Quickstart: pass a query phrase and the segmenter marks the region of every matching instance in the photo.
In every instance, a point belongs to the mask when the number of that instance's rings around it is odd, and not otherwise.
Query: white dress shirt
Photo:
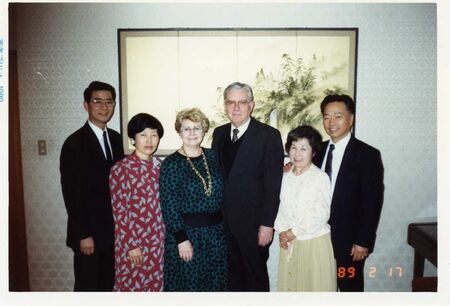
[[[239,132],[238,131],[237,137],[239,140],[248,128],[249,124],[251,120],[250,116],[247,121],[239,127],[236,127],[232,124],[231,125],[230,135],[230,139],[233,139],[233,130],[236,128],[237,128]]]
[[[349,132],[346,136],[336,143],[333,143],[331,139],[330,139],[321,167],[322,170],[325,170],[325,167],[330,144],[334,144],[335,148],[333,151],[332,167],[331,184],[331,189],[332,193],[330,194],[333,194],[335,186],[336,179],[340,168],[345,150],[348,143],[351,137],[351,133]]]
[[[107,127],[105,124],[105,129],[103,130],[101,129],[89,120],[88,119],[88,123],[91,128],[95,134],[99,142],[104,154],[106,160],[107,158],[104,144],[103,137],[103,132],[106,131],[107,138],[109,147],[110,147],[110,150],[112,158],[113,158],[113,152],[111,147],[111,143],[109,137],[108,130],[107,132]]]

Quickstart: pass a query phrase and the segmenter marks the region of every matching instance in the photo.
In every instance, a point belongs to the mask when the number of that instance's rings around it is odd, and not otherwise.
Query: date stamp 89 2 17
[[[399,278],[403,277],[404,272],[402,266],[390,266],[383,269],[375,266],[371,266],[366,269],[368,278],[376,278],[382,276],[390,278]],[[356,275],[356,268],[349,266],[351,267],[338,267],[337,274],[338,278],[354,278]]]

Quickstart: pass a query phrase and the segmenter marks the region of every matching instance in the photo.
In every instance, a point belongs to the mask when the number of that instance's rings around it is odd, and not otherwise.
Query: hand
[[[184,261],[187,262],[191,261],[193,256],[193,249],[192,245],[189,240],[187,240],[179,244],[178,245],[178,249],[180,258]]]
[[[90,255],[94,253],[95,249],[94,241],[92,237],[87,237],[89,238],[81,239],[80,242],[80,250],[82,254],[86,255]]]
[[[289,245],[289,241],[290,242],[296,238],[291,229],[288,230],[283,232],[282,231],[279,235],[280,243],[280,247],[284,248],[282,249],[287,249]]]
[[[279,241],[280,247],[287,250],[289,245],[288,243],[288,239],[286,234],[287,232],[288,231],[284,231],[279,233]]]
[[[274,228],[261,225],[260,225],[258,233],[258,245],[263,247],[267,245],[272,241],[273,235],[273,229]]]
[[[290,162],[288,162],[288,163],[284,165],[283,169],[283,173],[286,173],[290,171],[292,167],[292,163]]]
[[[296,238],[297,237],[293,234],[292,229],[288,229],[290,230],[286,231],[286,235],[288,239],[288,242],[290,242]]]
[[[353,256],[352,260],[355,261],[359,261],[364,259],[367,258],[368,254],[368,248],[362,247],[358,245],[354,244],[353,244],[350,255]]]
[[[137,265],[141,265],[143,260],[143,255],[141,250],[139,247],[128,251],[128,258],[132,264]]]

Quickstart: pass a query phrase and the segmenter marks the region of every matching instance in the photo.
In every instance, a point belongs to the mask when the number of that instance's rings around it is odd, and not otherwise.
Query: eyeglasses
[[[96,99],[98,98],[88,101],[92,103],[94,107],[98,108],[104,105],[108,106],[109,107],[114,107],[116,102],[112,99]]]
[[[194,134],[199,134],[204,131],[203,130],[201,127],[192,127],[194,128],[188,127],[184,127],[186,128],[182,128],[181,131],[182,132],[186,134],[188,134],[192,132],[196,133]]]
[[[226,100],[225,103],[226,106],[230,106],[235,107],[237,104],[240,107],[248,105],[250,102],[246,100],[242,100],[236,101]]]

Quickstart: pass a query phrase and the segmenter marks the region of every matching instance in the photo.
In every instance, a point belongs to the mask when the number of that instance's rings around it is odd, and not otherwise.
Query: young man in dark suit
[[[94,80],[84,91],[84,108],[88,114],[88,120],[85,125],[68,137],[63,145],[60,158],[60,167],[62,191],[66,209],[68,214],[67,235],[66,245],[74,251],[74,268],[75,282],[74,291],[112,291],[114,283],[114,226],[108,181],[110,169],[113,164],[124,157],[124,152],[120,134],[106,126],[114,113],[116,95],[115,90],[111,85]]]
[[[330,176],[332,187],[332,199],[329,223],[331,227],[331,237],[337,265],[338,289],[342,291],[364,291],[364,266],[365,260],[373,250],[383,201],[384,188],[383,177],[383,166],[380,152],[373,147],[355,138],[351,132],[354,120],[355,104],[351,97],[344,95],[329,95],[321,102],[321,110],[323,117],[323,125],[327,134],[332,138],[324,143],[321,153],[317,157],[316,164]]]
[[[227,87],[224,92],[224,103],[226,114],[231,122],[219,127],[214,130],[212,147],[216,152],[223,175],[224,182],[223,211],[228,248],[229,278],[229,290],[234,291],[269,291],[269,281],[266,262],[269,256],[269,247],[273,237],[273,225],[278,211],[284,153],[280,133],[275,129],[252,118],[251,114],[255,104],[251,87],[246,84],[235,82]]]

